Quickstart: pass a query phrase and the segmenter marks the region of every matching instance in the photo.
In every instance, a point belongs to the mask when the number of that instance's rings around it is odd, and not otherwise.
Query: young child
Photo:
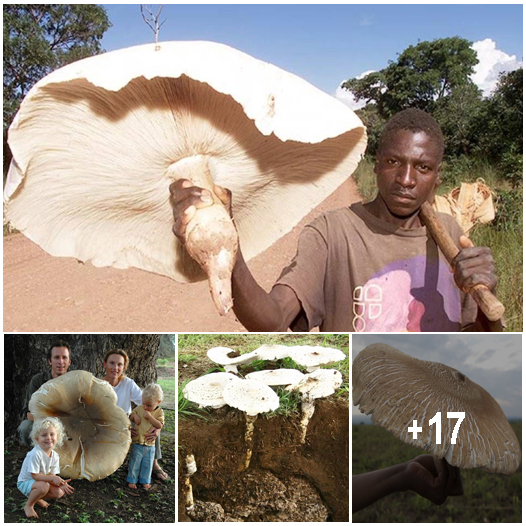
[[[71,494],[74,490],[68,483],[71,479],[65,480],[57,475],[60,471],[58,454],[53,449],[62,444],[66,437],[64,426],[57,417],[47,417],[34,422],[31,434],[32,441],[35,446],[25,457],[17,483],[18,488],[28,499],[24,507],[25,515],[30,518],[39,518],[34,508],[35,503],[44,508],[50,505],[43,499],[59,499],[65,494]]]
[[[147,442],[144,435],[153,427],[160,429],[164,426],[164,412],[160,407],[163,397],[163,393],[161,387],[157,384],[152,383],[145,387],[142,392],[142,404],[134,409],[130,415],[130,419],[137,427],[138,435],[132,439],[132,446],[129,463],[129,469],[127,478],[128,486],[133,489],[137,488],[137,482],[141,483],[145,489],[150,489],[151,475],[154,460],[155,450],[155,441]]]

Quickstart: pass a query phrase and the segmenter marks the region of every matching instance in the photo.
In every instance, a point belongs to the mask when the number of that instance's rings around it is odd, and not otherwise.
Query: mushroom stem
[[[185,486],[184,490],[185,496],[185,502],[186,510],[190,511],[194,508],[193,491],[192,486],[190,481],[190,477],[197,471],[194,455],[186,455],[186,463]]]
[[[302,397],[301,408],[301,412],[302,412],[300,424],[301,428],[301,434],[300,443],[304,444],[306,439],[306,435],[308,424],[314,412],[315,408],[315,404],[314,400],[308,394]]]
[[[247,470],[249,466],[252,454],[253,444],[253,439],[254,425],[257,418],[257,414],[255,415],[250,415],[246,414],[246,429],[245,434],[246,452],[246,456],[242,471]]]
[[[214,183],[211,175],[208,156],[196,155],[176,162],[169,166],[167,172],[168,177],[175,180],[183,178],[191,181],[195,186],[207,189],[212,194],[213,202],[211,206],[196,209],[195,215],[187,226],[185,247],[187,252],[200,266],[208,276],[210,292],[216,308],[221,315],[225,315],[233,307],[231,284],[231,274],[234,265],[238,247],[238,237],[236,229],[228,212],[213,190]]]

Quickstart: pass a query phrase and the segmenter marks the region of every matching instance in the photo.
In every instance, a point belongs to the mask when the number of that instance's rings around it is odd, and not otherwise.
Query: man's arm
[[[257,283],[247,266],[242,255],[239,251],[232,275],[232,287],[234,302],[234,311],[239,320],[248,331],[261,331],[265,332],[286,331],[301,310],[301,305],[294,291],[285,285],[276,285],[269,294]]]
[[[282,285],[276,285],[269,294],[257,283],[250,271],[239,248],[232,275],[232,291],[234,303],[233,309],[240,322],[250,331],[262,331],[266,332],[281,331],[286,331],[301,309],[301,305],[295,293],[289,287]],[[197,208],[202,208],[211,205],[213,201],[208,190],[193,186],[190,181],[181,179],[175,182],[170,187],[175,224],[172,231],[183,245],[186,240],[186,227],[193,217]],[[214,192],[230,212],[231,206],[231,192],[215,185]]]

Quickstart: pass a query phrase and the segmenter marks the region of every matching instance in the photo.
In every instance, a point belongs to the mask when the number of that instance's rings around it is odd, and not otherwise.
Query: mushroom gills
[[[213,191],[214,183],[211,174],[208,156],[196,155],[178,161],[170,165],[167,171],[168,177],[173,180],[188,179],[196,186],[207,189],[211,192],[214,201],[211,206],[196,210],[195,215],[187,226],[187,238],[185,246],[187,252],[207,274],[211,295],[217,310],[222,315],[226,315],[233,305],[231,283],[231,276],[238,248],[238,234],[229,213]]]

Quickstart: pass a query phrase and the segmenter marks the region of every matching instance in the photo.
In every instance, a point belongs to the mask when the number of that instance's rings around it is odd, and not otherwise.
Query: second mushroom
[[[279,397],[270,387],[256,380],[243,380],[241,381],[232,383],[225,388],[223,392],[223,396],[227,404],[244,412],[246,419],[246,429],[245,433],[246,455],[243,463],[240,467],[240,471],[248,469],[252,455],[253,443],[254,424],[257,418],[258,414],[270,411],[275,410],[279,407]]]

